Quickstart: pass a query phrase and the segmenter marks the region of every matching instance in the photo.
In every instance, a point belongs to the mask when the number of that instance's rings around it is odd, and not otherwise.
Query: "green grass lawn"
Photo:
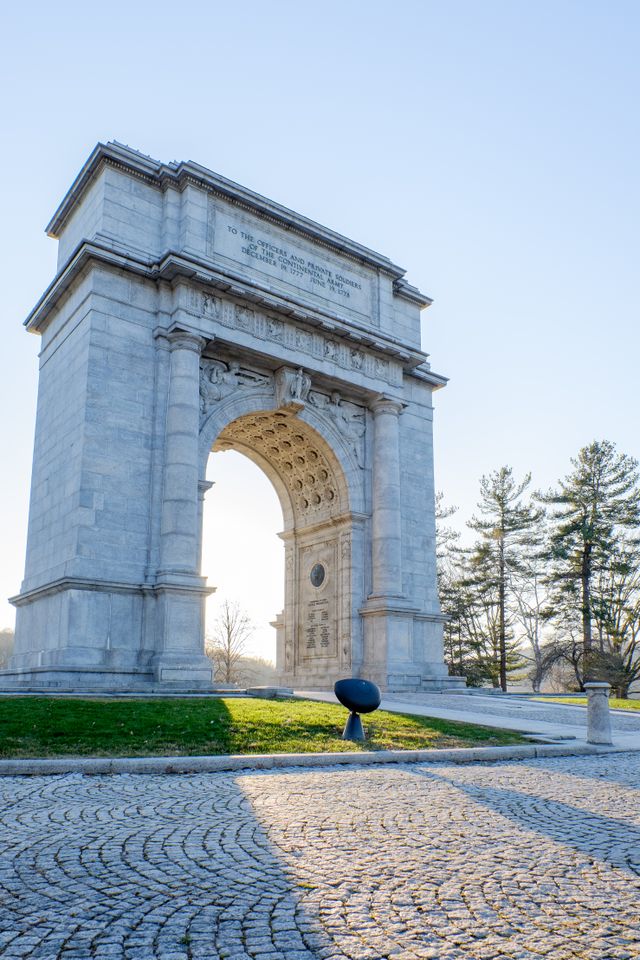
[[[347,714],[346,709],[335,705],[305,700],[221,699],[201,698],[156,700],[136,698],[122,700],[31,697],[0,697],[0,757],[196,755],[271,753],[297,753],[326,751],[437,748],[514,744],[524,742],[517,734],[507,731],[444,720],[378,711],[363,720],[368,741],[362,746],[340,740]]]
[[[571,696],[537,697],[532,699],[545,702],[558,703],[564,703],[585,706],[587,702],[586,695],[581,696]],[[640,700],[634,699],[609,698],[609,705],[611,709],[634,710],[640,710]]]

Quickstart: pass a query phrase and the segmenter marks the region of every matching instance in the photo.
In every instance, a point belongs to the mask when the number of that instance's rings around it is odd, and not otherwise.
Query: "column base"
[[[213,668],[210,660],[204,655],[187,656],[174,654],[162,654],[154,658],[152,663],[154,682],[168,688],[195,689],[210,690],[213,685]]]
[[[364,620],[364,655],[362,664],[358,671],[359,676],[377,683],[383,691],[403,693],[434,692],[465,688],[465,678],[448,676],[447,669],[441,658],[442,652],[442,617],[438,614],[426,613],[411,605],[405,598],[397,596],[391,597],[374,596],[369,598],[359,612]]]
[[[213,669],[211,661],[204,655],[204,604],[206,596],[212,592],[202,577],[165,574],[155,587],[158,605],[157,614],[158,618],[159,652],[151,659],[155,682],[168,687],[194,688],[210,689],[213,682]]]
[[[61,666],[57,668],[38,668],[12,669],[0,671],[0,691],[50,692],[91,693],[124,693],[143,692],[151,689],[153,682],[153,673],[148,670],[120,670],[103,667],[94,670]]]

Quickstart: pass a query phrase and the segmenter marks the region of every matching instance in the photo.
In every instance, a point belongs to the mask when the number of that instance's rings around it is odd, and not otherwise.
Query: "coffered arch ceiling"
[[[337,459],[321,436],[307,424],[290,414],[279,411],[263,411],[244,415],[227,425],[219,435],[213,447],[213,451],[235,449],[256,462],[272,480],[281,500],[286,528],[302,528],[337,518],[349,511],[349,505],[346,480]]]

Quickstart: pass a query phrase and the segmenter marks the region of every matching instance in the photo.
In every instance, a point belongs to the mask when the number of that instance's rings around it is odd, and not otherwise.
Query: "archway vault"
[[[278,411],[264,411],[242,416],[231,422],[219,435],[213,447],[213,451],[234,449],[246,455],[265,471],[277,490],[282,506],[286,530],[297,530],[343,517],[349,511],[349,499],[347,485],[339,464],[317,432],[295,416]]]
[[[288,404],[278,388],[279,375],[294,373],[290,369],[282,368],[274,373],[247,360],[245,365],[224,355],[225,359],[204,356],[201,363],[200,390],[200,478],[204,479],[210,450],[240,449],[263,468],[278,490],[285,515],[285,527],[305,525],[351,512],[358,515],[365,514],[365,409],[343,399],[335,391],[308,389],[302,403]],[[303,486],[309,490],[310,498],[303,495]]]

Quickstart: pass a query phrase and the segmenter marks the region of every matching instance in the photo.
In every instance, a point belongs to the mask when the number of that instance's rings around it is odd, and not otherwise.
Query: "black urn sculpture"
[[[381,692],[377,685],[371,681],[355,678],[350,678],[337,681],[334,686],[335,695],[342,705],[351,711],[343,731],[342,740],[363,741],[365,737],[360,714],[373,712],[379,707],[381,700]]]

